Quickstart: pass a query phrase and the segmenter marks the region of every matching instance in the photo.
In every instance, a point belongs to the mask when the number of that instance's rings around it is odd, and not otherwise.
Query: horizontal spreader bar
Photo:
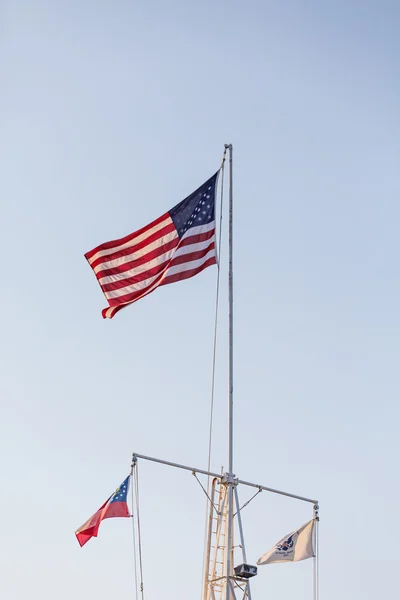
[[[172,462],[136,453],[133,453],[132,458],[133,462],[138,458],[186,470],[194,473],[198,473],[212,477],[222,479],[223,475],[209,471]],[[238,479],[239,484],[248,486],[272,493],[281,495],[317,505],[318,505],[318,501],[316,500],[293,494],[272,488]]]

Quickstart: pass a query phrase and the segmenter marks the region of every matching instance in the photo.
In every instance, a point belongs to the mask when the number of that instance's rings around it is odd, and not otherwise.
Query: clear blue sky
[[[130,233],[168,210],[217,170],[225,141],[235,146],[235,472],[241,477],[321,500],[321,597],[325,600],[375,600],[398,588],[397,518],[399,493],[399,243],[400,73],[399,4],[394,0],[185,1],[23,0],[2,3],[1,30],[1,192],[2,319],[0,448],[2,460],[0,591],[8,599],[108,599],[116,593],[133,598],[131,532],[127,519],[104,522],[99,537],[80,550],[73,531],[97,509],[127,474],[132,450],[203,467],[206,463],[216,268],[212,268],[191,280],[163,288],[106,322],[100,318],[105,301],[83,254],[97,244]],[[200,598],[205,498],[191,475],[141,463],[141,489],[146,600]],[[252,562],[278,539],[310,518],[310,506],[262,493],[243,513],[249,558]],[[300,564],[263,567],[254,583],[253,597],[311,599],[311,560]],[[221,313],[213,470],[226,463],[226,312]],[[182,560],[182,584],[177,587],[169,572]]]

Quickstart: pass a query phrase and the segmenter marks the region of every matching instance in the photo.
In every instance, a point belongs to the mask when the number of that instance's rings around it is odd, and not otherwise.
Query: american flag
[[[143,228],[123,238],[103,244],[84,254],[93,270],[110,307],[102,310],[103,318],[111,318],[121,309],[154,291],[157,287],[192,277],[211,265],[216,264],[215,229],[215,196],[219,171],[198,189],[169,211]]]

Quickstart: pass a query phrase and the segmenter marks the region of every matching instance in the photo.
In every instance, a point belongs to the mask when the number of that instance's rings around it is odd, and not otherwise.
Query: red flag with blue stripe
[[[87,543],[92,537],[97,537],[100,525],[103,519],[117,517],[131,517],[127,503],[127,495],[129,487],[129,475],[121,485],[108,499],[93,516],[88,519],[75,533],[78,541],[81,547]]]

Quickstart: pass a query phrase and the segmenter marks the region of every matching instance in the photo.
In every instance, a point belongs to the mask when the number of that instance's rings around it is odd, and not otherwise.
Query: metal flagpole
[[[233,474],[233,173],[232,168],[233,148],[231,144],[228,146],[229,150],[229,413],[229,439],[228,470],[230,474]]]
[[[231,582],[230,578],[233,572],[232,557],[233,513],[234,504],[233,491],[234,482],[233,481],[233,173],[232,169],[233,149],[232,144],[226,144],[225,146],[229,151],[229,383],[228,426],[228,471],[227,475],[228,497],[228,521],[226,547],[226,600],[230,600],[231,590]]]

